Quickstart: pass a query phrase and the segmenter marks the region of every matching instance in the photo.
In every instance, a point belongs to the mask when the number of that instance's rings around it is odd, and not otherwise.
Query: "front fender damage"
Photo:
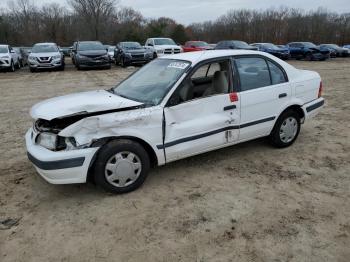
[[[135,110],[122,112],[91,116],[80,120],[68,126],[59,132],[59,136],[66,137],[73,137],[78,145],[89,145],[99,139],[109,137],[115,137],[124,135],[129,130],[144,128],[147,125],[152,125],[152,109],[146,108]]]

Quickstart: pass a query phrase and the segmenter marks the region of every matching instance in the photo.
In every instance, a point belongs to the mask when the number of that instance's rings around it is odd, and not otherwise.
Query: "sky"
[[[119,3],[124,6],[129,6],[141,12],[145,18],[155,18],[165,16],[175,19],[176,21],[187,25],[194,22],[201,22],[209,20],[214,20],[221,15],[225,14],[228,10],[245,8],[250,9],[266,9],[272,7],[278,8],[282,6],[305,9],[306,10],[316,9],[319,7],[323,7],[330,11],[341,12],[350,12],[350,1],[348,0],[294,0],[285,0],[281,1],[273,0],[256,1],[250,0],[119,0]],[[55,2],[63,5],[67,5],[66,0],[32,0],[35,4],[40,5]],[[0,7],[6,7],[8,0],[0,0]]]

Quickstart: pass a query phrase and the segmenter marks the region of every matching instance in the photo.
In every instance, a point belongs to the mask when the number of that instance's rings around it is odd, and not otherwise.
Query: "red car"
[[[209,44],[203,41],[187,41],[184,46],[182,46],[184,52],[202,51],[209,50],[213,49]]]

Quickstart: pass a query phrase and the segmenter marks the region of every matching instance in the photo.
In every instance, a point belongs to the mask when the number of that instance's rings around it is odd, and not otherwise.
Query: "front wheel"
[[[150,166],[150,161],[147,151],[138,143],[130,140],[122,139],[112,141],[105,145],[100,151],[94,165],[94,178],[96,183],[104,189],[110,192],[118,194],[130,192],[141,186],[147,177]]]
[[[298,113],[292,110],[288,110],[281,115],[276,122],[274,127],[270,135],[270,141],[274,147],[282,148],[287,147],[293,144],[297,138],[299,134],[301,125],[300,120]]]

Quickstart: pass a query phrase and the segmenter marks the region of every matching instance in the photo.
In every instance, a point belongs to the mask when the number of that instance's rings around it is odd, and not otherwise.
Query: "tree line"
[[[271,8],[266,10],[238,10],[232,9],[215,20],[192,24],[185,26],[170,18],[164,17],[148,19],[139,12],[129,7],[120,6],[117,0],[68,0],[69,8],[55,3],[39,7],[31,0],[13,0],[8,3],[8,7],[0,11],[0,43],[8,43],[15,46],[30,46],[34,43],[48,41],[57,43],[62,46],[70,46],[76,40],[99,40],[104,43],[114,44],[120,41],[138,41],[142,43],[149,37],[170,37],[179,43],[183,43],[187,40],[202,40],[212,43],[227,39],[243,40],[249,42],[269,42],[281,44],[293,41],[309,41],[317,43],[336,43],[342,45],[350,42],[350,13],[341,14],[327,11],[321,8],[308,12],[298,9],[283,7],[276,9]]]

